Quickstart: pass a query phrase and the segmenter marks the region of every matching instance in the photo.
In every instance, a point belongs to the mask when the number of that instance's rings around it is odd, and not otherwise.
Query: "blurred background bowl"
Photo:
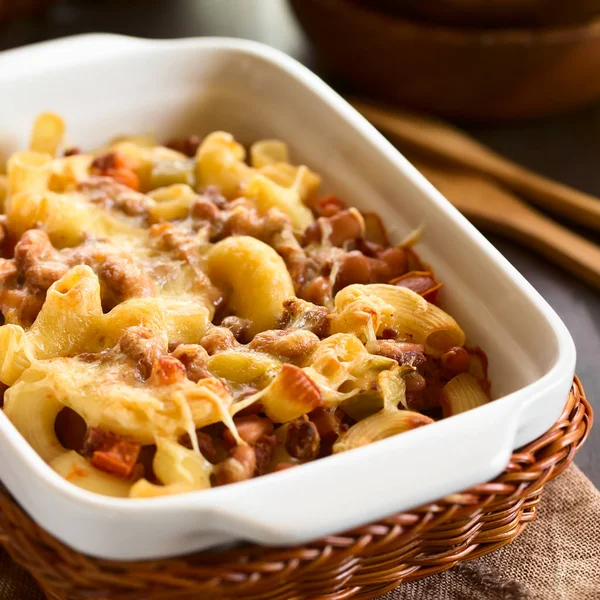
[[[365,0],[291,0],[298,19],[311,40],[326,73],[336,78],[346,92],[357,93],[407,107],[435,113],[448,117],[476,120],[502,120],[543,116],[580,106],[600,97],[600,19],[565,26],[517,28],[512,29],[455,27],[406,18],[375,9]],[[437,0],[421,0],[421,4],[433,6]]]
[[[600,0],[352,0],[367,7],[378,9],[399,16],[410,16],[435,22],[456,25],[494,27],[564,25],[585,21],[600,13]]]
[[[0,0],[0,25],[8,22],[15,18],[34,15],[42,12],[55,1],[53,0]]]

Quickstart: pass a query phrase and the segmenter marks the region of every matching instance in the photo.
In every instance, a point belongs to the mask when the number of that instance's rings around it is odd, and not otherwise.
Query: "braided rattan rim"
[[[126,600],[258,599],[283,600],[310,598],[337,600],[373,598],[394,588],[403,582],[422,578],[448,569],[461,561],[474,559],[502,547],[516,538],[528,522],[534,520],[544,484],[564,471],[586,438],[593,421],[593,414],[580,383],[576,377],[563,413],[555,425],[537,440],[514,453],[505,471],[494,480],[419,508],[343,534],[327,537],[305,546],[286,549],[250,545],[226,552],[203,552],[180,558],[131,563],[92,559],[70,549],[40,528],[24,512],[0,485],[0,543],[17,563],[26,568],[41,584],[51,600],[86,600],[95,599]]]

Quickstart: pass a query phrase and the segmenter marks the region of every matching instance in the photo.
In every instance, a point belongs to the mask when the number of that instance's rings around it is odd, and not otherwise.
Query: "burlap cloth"
[[[600,493],[574,464],[560,477],[546,486],[537,519],[529,525],[517,540],[494,553],[476,560],[459,564],[450,571],[416,582],[405,584],[384,596],[379,600],[600,600]],[[0,549],[0,600],[44,600],[44,596],[31,578],[22,570],[12,563],[5,553]]]

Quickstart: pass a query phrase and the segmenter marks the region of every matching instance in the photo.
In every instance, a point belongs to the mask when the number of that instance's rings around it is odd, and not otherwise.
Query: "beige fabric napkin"
[[[537,518],[516,541],[490,555],[458,565],[450,571],[419,581],[403,585],[378,600],[600,600],[600,493],[576,466],[571,466],[563,475],[546,486]],[[0,600],[44,600],[44,596],[31,578],[22,570],[12,563],[5,553],[0,549]]]

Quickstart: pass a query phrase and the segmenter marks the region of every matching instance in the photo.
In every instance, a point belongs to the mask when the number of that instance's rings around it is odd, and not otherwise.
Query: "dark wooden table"
[[[296,24],[285,0],[60,0],[45,17],[13,24],[0,30],[0,50],[48,39],[85,32],[111,32],[161,38],[210,35],[243,37],[264,42],[285,51],[313,68],[317,68],[308,42]],[[546,175],[600,197],[600,104],[575,112],[533,122],[499,126],[464,126],[476,137],[515,160]],[[600,295],[567,274],[548,264],[540,257],[501,238],[490,236],[491,240],[552,305],[568,326],[576,342],[578,353],[577,371],[598,414],[600,415]],[[600,487],[600,427],[596,427],[577,459],[578,464],[596,484]]]

